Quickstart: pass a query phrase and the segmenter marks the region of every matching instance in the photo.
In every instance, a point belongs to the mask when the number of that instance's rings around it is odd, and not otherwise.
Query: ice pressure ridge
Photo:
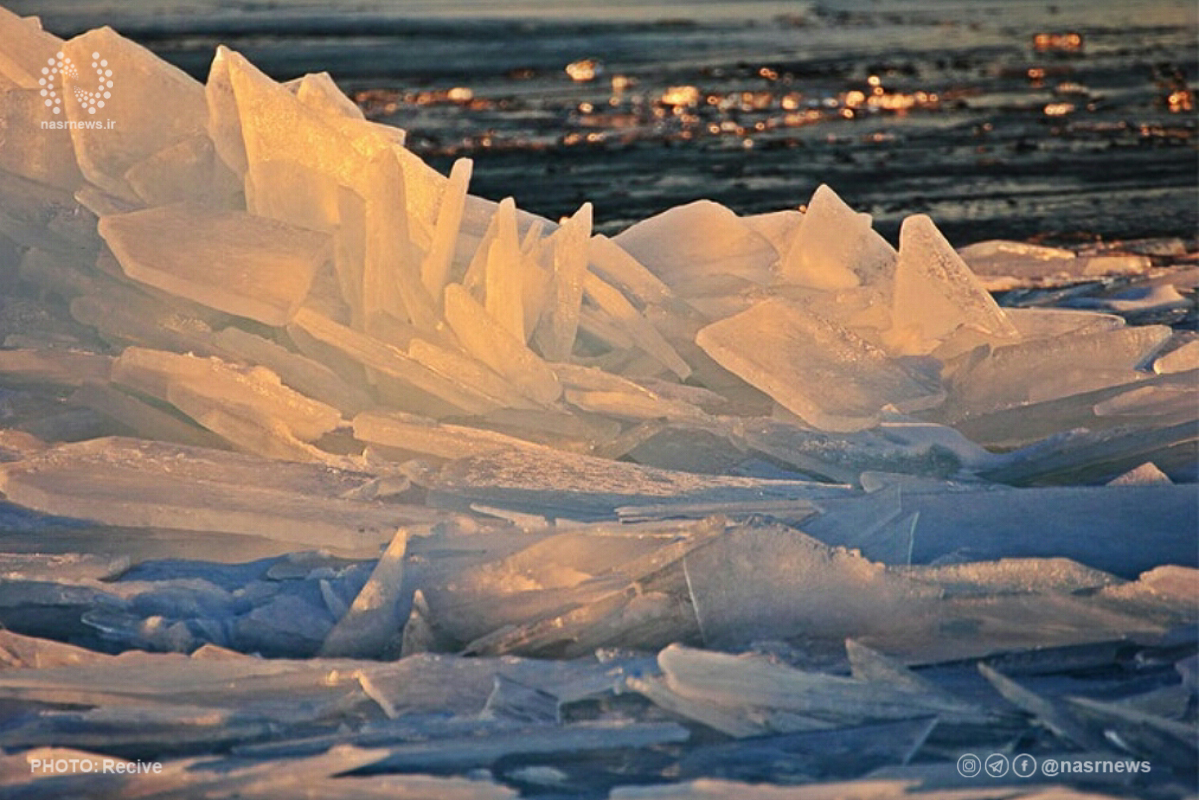
[[[0,691],[17,715],[0,735],[10,765],[57,748],[179,759],[158,786],[286,797],[296,786],[258,768],[280,757],[307,787],[345,770],[466,775],[483,767],[515,787],[593,780],[536,760],[565,752],[664,747],[678,757],[670,768],[643,764],[632,783],[678,778],[781,781],[779,752],[809,779],[849,779],[888,766],[897,788],[943,783],[939,761],[950,748],[1045,726],[1036,747],[1167,751],[1185,765],[1194,718],[1195,531],[1196,339],[1161,325],[1131,325],[1107,310],[1000,307],[987,290],[999,274],[1025,280],[1150,270],[1146,256],[1094,257],[1001,241],[955,251],[925,215],[906,219],[896,249],[824,185],[798,210],[744,217],[707,200],[672,209],[610,237],[592,233],[590,205],[556,222],[469,194],[470,160],[441,175],[403,148],[403,131],[369,122],[324,73],[280,85],[235,52],[219,49],[203,86],[107,28],[64,42],[0,9],[0,249],[5,285],[0,485],[7,499],[0,611]],[[101,52],[119,81],[106,107],[114,128],[42,129],[37,72],[60,53],[79,63]],[[1152,690],[1114,705],[1063,678],[1029,689],[1012,678],[1030,652],[1036,676],[1110,666],[1132,648],[1158,667]],[[359,786],[456,796],[506,796],[497,783],[384,774]],[[1151,274],[1129,309],[1187,304],[1165,271]],[[196,770],[189,759],[233,744],[237,765]],[[899,745],[840,762],[826,757],[884,739]],[[723,745],[687,743],[699,728],[727,738]],[[671,798],[723,791],[699,780]],[[959,664],[924,678],[909,665]],[[66,98],[67,118],[93,117]]]

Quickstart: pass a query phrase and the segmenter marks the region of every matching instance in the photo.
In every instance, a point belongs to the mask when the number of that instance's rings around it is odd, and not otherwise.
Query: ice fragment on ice
[[[481,362],[457,350],[437,345],[420,338],[413,338],[408,345],[408,355],[414,360],[436,374],[459,383],[480,395],[491,399],[498,407],[515,409],[540,408],[539,404],[532,400],[515,385]]]
[[[891,486],[870,493],[851,503],[837,504],[816,519],[804,522],[803,529],[817,539],[830,545],[855,549],[867,558],[887,564],[910,564],[919,513],[905,512],[902,505],[899,487]]]
[[[101,219],[99,229],[129,277],[207,306],[272,325],[287,323],[308,292],[316,271],[330,257],[329,236],[239,212],[221,211],[186,205],[171,205]]]
[[[1154,484],[1159,483],[1171,483],[1170,478],[1155,465],[1151,462],[1147,462],[1107,482],[1109,486]]]
[[[0,465],[0,487],[11,501],[36,510],[127,527],[146,527],[248,534],[288,542],[348,551],[378,553],[374,548],[391,539],[397,527],[406,522],[423,522],[438,518],[438,513],[422,508],[344,500],[341,495],[364,482],[369,477],[314,465],[271,461],[235,453],[129,439],[106,438],[55,447],[23,461]]]
[[[87,180],[117,197],[137,201],[137,196],[125,179],[127,170],[142,160],[174,144],[204,133],[206,112],[203,87],[185,73],[105,26],[88,32],[67,42],[61,51],[76,64],[77,76],[67,75],[63,88],[74,97],[64,100],[64,113],[74,122],[92,122],[106,118],[119,121],[119,135],[102,127],[78,126],[70,129],[79,166]]]
[[[1126,425],[1094,431],[1078,430],[1061,434],[1013,453],[1009,463],[979,473],[988,480],[1016,485],[1038,485],[1100,483],[1113,478],[1146,461],[1152,461],[1169,474],[1179,476],[1185,483],[1195,477],[1195,448],[1199,438],[1193,413],[1181,419],[1166,417],[1164,426]]]
[[[732,706],[728,706],[703,698],[685,696],[673,690],[663,678],[655,676],[631,676],[624,681],[627,688],[642,695],[664,710],[701,723],[732,737],[739,738],[758,736],[772,733],[776,730],[758,709],[749,710]],[[816,720],[809,720],[813,728],[829,724]]]
[[[1143,365],[1171,334],[1165,326],[1145,326],[1072,334],[997,348],[990,352],[977,352],[951,377],[949,398],[937,415],[951,423],[981,414],[1030,403],[1047,401],[1130,381],[1137,376],[1132,372]]]
[[[301,440],[312,441],[333,429],[342,418],[337,409],[306,397],[283,385],[275,374],[264,367],[238,368],[217,358],[202,358],[129,346],[115,362],[113,380],[173,404],[172,394],[182,389],[188,392],[194,409],[198,402],[209,408],[241,416],[266,427],[273,421],[280,421]]]
[[[786,209],[778,211],[761,213],[742,217],[743,222],[772,244],[779,254],[787,254],[792,241],[797,234],[805,216],[802,212],[792,209]]]
[[[1053,487],[975,491],[966,496],[953,491],[905,492],[902,500],[904,512],[919,512],[914,543],[913,563],[928,563],[965,547],[972,561],[1000,558],[1030,558],[1063,557],[1127,578],[1161,563],[1194,563],[1193,534],[1199,524],[1199,509],[1194,502],[1193,487],[1163,485],[1108,487]],[[820,501],[831,512],[841,501],[830,498]],[[1090,532],[1086,538],[1078,536],[1080,529]],[[968,540],[962,541],[963,530],[970,532]]]
[[[444,376],[428,368],[398,348],[345,326],[307,307],[300,307],[289,330],[293,338],[307,337],[338,352],[371,371],[381,395],[399,408],[432,416],[444,416],[459,412],[484,413],[498,407],[501,403],[450,377]]]
[[[524,302],[524,282],[521,275],[522,270],[520,244],[518,239],[515,201],[509,197],[501,201],[496,213],[496,237],[490,242],[486,256],[485,277],[485,308],[494,320],[509,334],[522,342],[526,341]]]
[[[430,487],[430,504],[456,508],[468,508],[470,502],[572,519],[612,518],[618,508],[628,505],[756,502],[789,500],[801,505],[821,496],[845,494],[847,488],[799,481],[754,479],[732,476],[712,476],[651,468],[595,457],[548,450],[511,450],[457,460],[417,479]]]
[[[8,630],[0,630],[0,669],[27,668],[48,668],[60,666],[72,666],[92,664],[109,660],[114,657],[93,650],[51,640],[22,635]]]
[[[898,260],[895,271],[892,337],[898,340],[910,339],[901,349],[908,352],[926,352],[930,343],[942,340],[962,326],[969,326],[999,340],[1016,338],[1017,331],[1004,312],[982,287],[966,265],[926,215],[915,215],[905,219],[901,228]]]
[[[1162,376],[1147,376],[1142,373],[1130,373],[1132,379],[1091,391],[1041,402],[1015,406],[967,418],[955,423],[955,428],[972,440],[991,448],[1009,449],[1034,444],[1061,432],[1084,428],[1097,435],[1106,434],[1112,428],[1139,429],[1146,432],[1159,421],[1168,421],[1170,417],[1157,418],[1152,413],[1140,419],[1117,416],[1101,417],[1095,413],[1095,408],[1114,398],[1158,385],[1179,386],[1195,380],[1190,373]],[[1063,448],[1072,449],[1071,445],[1062,442]]]
[[[220,159],[239,177],[244,178],[248,168],[246,145],[242,135],[240,114],[230,75],[230,61],[233,53],[221,44],[216,50],[204,89],[207,108],[207,132]]]
[[[373,180],[371,162],[382,164],[385,155],[399,163],[404,189],[404,210],[411,218],[410,234],[423,248],[428,246],[426,227],[431,229],[446,179],[372,124],[340,114],[328,115],[307,104],[260,72],[239,54],[222,48],[218,53],[220,91],[208,96],[221,109],[222,133],[231,139],[239,129],[245,146],[247,168],[252,176],[258,165],[275,160],[303,164],[332,181],[330,185],[348,188],[367,198],[376,193],[367,186]],[[336,206],[336,199],[316,196],[313,201]],[[238,161],[240,154],[233,143],[224,148],[232,151],[231,160]],[[234,97],[233,109],[228,104],[229,93]],[[229,90],[224,90],[226,73]]]
[[[895,268],[896,255],[894,249],[872,229],[870,216],[853,211],[826,185],[821,185],[813,194],[803,220],[780,264],[780,277],[784,282],[826,290],[848,289],[863,284],[875,284],[889,291],[889,283]]]
[[[33,119],[45,119],[50,115],[39,90],[33,89],[12,89],[0,92],[0,128],[5,134],[4,148],[0,148],[0,169],[40,183],[72,191],[84,181],[76,163],[71,133],[68,129],[44,129],[32,123]],[[4,69],[4,54],[0,52],[0,75]]]
[[[778,712],[792,712],[843,726],[857,724],[867,720],[903,719],[964,710],[961,702],[944,696],[893,684],[887,685],[842,676],[796,669],[754,653],[737,656],[674,645],[659,652],[658,661],[668,687],[682,695],[715,703],[734,709],[750,707]]]
[[[211,330],[205,321],[125,287],[113,287],[117,290],[77,297],[70,301],[71,316],[80,323],[93,326],[106,341],[118,346],[132,344],[187,352],[210,353],[212,349],[210,342]]]
[[[320,655],[326,657],[350,657],[365,658],[399,654],[401,631],[405,615],[400,603],[404,592],[404,563],[410,531],[400,528],[380,558],[370,576],[344,616],[340,618],[329,632],[320,648]]]
[[[38,384],[77,387],[88,381],[108,381],[113,361],[112,356],[82,351],[43,349],[0,350],[0,383],[21,385]]]
[[[1077,264],[1077,255],[1069,249],[1042,246],[1018,241],[1000,240],[985,240],[960,248],[957,252],[976,275],[1015,277],[1023,279],[1041,279],[1070,272]]]
[[[772,299],[759,302],[745,311],[701,329],[695,342],[719,363],[815,427],[835,431],[853,431],[874,426],[885,405],[908,411],[935,405],[942,396],[938,380],[910,369],[888,358],[885,353],[849,331],[784,300]]]
[[[874,430],[835,435],[809,429],[785,420],[762,418],[741,420],[737,427],[738,439],[753,450],[762,453],[803,473],[838,482],[856,484],[862,482],[863,473],[876,472],[947,478],[963,471],[970,472],[1000,465],[1003,459],[984,450],[951,428],[906,420],[884,421]]]
[[[667,285],[678,289],[694,281],[714,275],[734,275],[755,284],[766,285],[771,282],[778,255],[773,246],[727,208],[711,201],[703,200],[674,208],[634,225],[611,240],[630,254]]]
[[[470,159],[457,159],[453,166],[438,210],[433,238],[430,247],[421,264],[421,278],[430,297],[440,298],[449,277],[459,236],[473,163]]]
[[[1151,385],[1135,386],[1094,404],[1093,411],[1097,417],[1113,417],[1139,421],[1151,417],[1159,428],[1170,422],[1199,418],[1199,386],[1190,381],[1154,381]]]
[[[744,526],[732,529],[722,537],[688,554],[685,559],[688,583],[706,645],[717,647],[744,645],[755,639],[775,639],[795,635],[836,640],[873,633],[898,636],[902,630],[912,634],[933,624],[931,616],[939,593],[918,585],[855,553],[827,546],[799,531],[779,526]]]
[[[367,323],[377,312],[385,312],[397,318],[408,320],[420,330],[435,329],[437,317],[432,299],[421,282],[419,257],[412,239],[408,212],[406,179],[395,153],[383,150],[371,160],[361,181],[365,211],[365,239],[362,306]]]
[[[484,719],[502,719],[520,722],[556,724],[561,722],[558,699],[551,694],[535,687],[527,686],[500,673],[494,677],[494,688],[488,699],[480,716]]]
[[[596,234],[589,242],[590,269],[608,282],[618,287],[631,298],[642,304],[661,303],[671,298],[672,294],[668,286],[615,242],[602,234]]]
[[[565,390],[567,402],[581,409],[627,419],[664,419],[697,420],[705,418],[705,413],[698,407],[684,400],[664,397],[631,380],[595,368],[564,364],[556,364],[554,370]]]
[[[586,202],[573,216],[565,220],[552,236],[552,260],[553,268],[546,308],[536,331],[536,340],[544,357],[549,361],[564,362],[570,361],[579,325],[579,317],[588,258],[588,248],[592,224],[592,205]]]
[[[685,380],[691,373],[691,368],[664,338],[634,307],[621,292],[590,272],[584,278],[584,292],[602,311],[628,331],[634,344],[649,354],[681,379]]]
[[[1062,335],[1098,332],[1123,327],[1125,322],[1116,315],[1069,309],[1033,307],[1029,308],[1003,308],[1003,312],[1015,328],[1021,340],[1047,339]]]
[[[1147,758],[1164,760],[1181,775],[1192,769],[1199,754],[1199,748],[1196,744],[1193,725],[1180,720],[1174,720],[1116,703],[1081,697],[1067,697],[1065,702],[1077,716],[1103,730],[1104,737],[1109,741],[1116,740],[1122,747]]]
[[[1167,374],[1199,369],[1199,339],[1193,339],[1158,357],[1153,364],[1154,373]]]
[[[360,121],[365,119],[363,112],[356,104],[339,89],[328,72],[308,73],[302,77],[296,95],[298,100],[320,112],[327,118],[339,116]]]
[[[227,443],[219,437],[179,417],[105,383],[92,381],[85,383],[70,396],[71,403],[88,407],[120,423],[143,438],[210,448],[227,448]]]
[[[38,90],[40,70],[51,62],[63,44],[62,40],[43,30],[37,18],[19,16],[0,6],[0,41],[4,41],[4,49],[0,54],[0,77],[23,89]]]
[[[1103,737],[1096,731],[1090,729],[1075,717],[1070,708],[1056,699],[1044,697],[1030,690],[981,661],[978,665],[979,671],[996,689],[1007,700],[1022,710],[1036,717],[1039,722],[1067,742],[1081,748],[1100,749],[1104,747]]]
[[[504,434],[472,427],[441,423],[400,412],[385,412],[367,411],[356,416],[353,421],[354,434],[357,438],[410,454],[452,459],[507,449],[528,449],[536,451],[538,446]]]
[[[227,327],[213,336],[212,345],[221,355],[251,364],[261,365],[277,374],[284,384],[313,399],[327,404],[347,414],[352,414],[371,406],[374,401],[360,388],[349,384],[325,365],[290,350],[277,343],[235,327]]]
[[[198,134],[165,147],[131,166],[123,176],[141,200],[147,205],[163,205],[184,201],[224,208],[233,208],[242,202],[242,182],[217,156],[212,141],[204,134]]]
[[[561,395],[561,387],[551,368],[519,339],[506,330],[459,284],[450,284],[445,291],[445,317],[466,351],[490,367],[509,381],[529,398],[544,404],[551,403]]]
[[[1100,309],[1129,317],[1184,310],[1191,306],[1191,300],[1179,293],[1173,285],[1167,283],[1136,286],[1094,297],[1073,297],[1063,300],[1061,304],[1076,308]]]

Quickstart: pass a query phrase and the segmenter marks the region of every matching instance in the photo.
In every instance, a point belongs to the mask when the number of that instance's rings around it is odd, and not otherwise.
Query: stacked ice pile
[[[30,796],[122,792],[294,797],[297,791],[368,796],[508,797],[512,790],[601,795],[614,785],[696,779],[667,790],[616,789],[613,796],[704,797],[751,790],[712,779],[799,783],[873,776],[879,792],[944,786],[965,747],[1152,756],[1158,791],[1185,784],[1194,759],[1196,467],[1198,343],[1190,335],[1093,311],[1001,308],[926,216],[907,219],[896,251],[826,186],[800,211],[743,217],[708,201],[670,210],[611,238],[592,234],[590,206],[556,223],[469,194],[470,161],[441,176],[403,148],[403,132],[368,122],[324,74],[281,85],[222,48],[203,86],[107,28],[64,42],[0,9],[0,257],[4,270],[0,487],[5,495],[0,623],[13,631],[0,640],[0,782],[29,783]],[[164,773],[106,776],[29,773],[34,760],[113,757],[168,760]],[[1023,264],[1033,249],[975,248],[991,268]]]

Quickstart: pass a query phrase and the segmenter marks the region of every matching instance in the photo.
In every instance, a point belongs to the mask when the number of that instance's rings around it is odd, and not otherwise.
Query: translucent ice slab
[[[913,634],[930,626],[939,593],[917,585],[852,552],[829,547],[796,530],[779,526],[743,526],[729,531],[725,536],[687,555],[685,561],[688,583],[706,644],[723,648],[756,640],[801,635],[832,640],[875,633],[892,635]]]
[[[38,83],[41,68],[50,62],[62,45],[62,40],[43,30],[39,20],[35,17],[22,17],[4,8],[0,8],[0,37],[5,43],[4,53],[0,58],[0,75],[11,86],[32,90],[40,88]]]
[[[414,480],[429,487],[431,505],[465,510],[472,503],[569,519],[611,519],[622,506],[659,504],[665,507],[698,503],[711,504],[772,500],[808,503],[820,497],[847,493],[846,487],[797,481],[699,475],[687,472],[657,469],[595,457],[558,452],[536,452],[509,450],[490,455],[465,458],[416,476]]]
[[[765,300],[739,314],[709,325],[698,333],[695,341],[717,362],[775,399],[778,403],[819,429],[837,431],[854,431],[874,426],[883,407],[890,406],[902,411],[935,406],[943,396],[938,379],[906,367],[851,332],[784,300]]]
[[[1194,564],[1193,534],[1199,522],[1193,487],[1161,485],[1112,487],[1065,487],[987,490],[964,493],[953,491],[901,491],[903,513],[918,513],[912,556],[913,563],[927,563],[956,554],[960,560],[984,560],[1003,557],[1065,557],[1104,571],[1130,577],[1161,563]],[[830,513],[847,506],[847,501],[827,498],[820,503]]]
[[[84,180],[76,163],[71,133],[68,129],[42,129],[27,123],[46,114],[45,100],[36,88],[12,88],[0,94],[0,122],[6,130],[5,146],[0,152],[0,169],[34,181],[68,191],[74,191]],[[0,70],[4,69],[4,56],[0,56]],[[55,52],[52,44],[50,52]]]
[[[1043,402],[1127,382],[1137,377],[1134,370],[1147,364],[1153,354],[1170,336],[1170,330],[1162,325],[1111,329],[1107,331],[1074,333],[1043,340],[996,348],[988,352],[981,349],[967,357],[966,363],[953,374],[948,401],[938,415],[949,422],[1034,402]]]
[[[896,254],[893,248],[873,230],[870,215],[854,212],[826,185],[820,185],[812,196],[802,223],[780,265],[780,276],[785,282],[826,290],[851,288],[862,284],[873,285],[889,296],[895,268]]]
[[[44,512],[131,527],[149,527],[252,534],[300,544],[363,552],[390,540],[399,524],[435,519],[439,514],[422,508],[344,500],[341,495],[362,485],[368,477],[312,465],[280,463],[234,453],[126,439],[101,439],[55,447],[32,459],[3,465],[0,483],[10,501]]]
[[[913,353],[931,352],[931,343],[939,342],[962,326],[968,326],[999,341],[1015,339],[1019,332],[927,216],[915,215],[904,220],[901,230],[898,262],[896,267],[892,321],[894,327],[893,338],[903,340],[900,351]]]
[[[708,275],[734,275],[756,284],[769,284],[773,277],[773,268],[779,255],[772,245],[725,207],[710,201],[695,201],[636,224],[611,240],[646,267],[668,286],[682,286]]]
[[[302,441],[311,441],[332,430],[342,419],[337,409],[304,396],[283,385],[275,374],[263,367],[240,368],[217,358],[203,358],[129,346],[113,365],[113,380],[147,395],[172,404],[202,424],[205,416],[212,410],[239,416],[265,427],[280,424]],[[230,439],[237,446],[237,439]]]
[[[327,235],[239,212],[219,211],[186,205],[170,205],[102,219],[99,229],[129,277],[204,305],[271,325],[283,325],[289,320],[307,294],[316,271],[332,255]]]
[[[70,129],[79,166],[87,180],[116,197],[138,202],[138,196],[124,176],[132,166],[170,146],[203,134],[206,115],[203,86],[177,68],[106,26],[86,32],[63,45],[62,52],[75,63],[76,76],[67,72],[61,88],[79,98],[82,91],[87,102],[63,102],[63,115],[74,121],[119,120],[120,136],[114,136],[106,128],[80,125]]]
[[[902,719],[942,713],[949,715],[969,709],[963,702],[935,693],[823,673],[800,670],[751,654],[736,656],[673,645],[659,652],[658,661],[667,685],[680,694],[734,708],[753,707],[794,713],[841,725],[860,723],[865,720]]]
[[[401,529],[381,556],[369,578],[349,608],[327,635],[321,647],[321,655],[328,657],[375,657],[398,653],[404,616],[400,601],[405,594],[403,567],[409,531]]]

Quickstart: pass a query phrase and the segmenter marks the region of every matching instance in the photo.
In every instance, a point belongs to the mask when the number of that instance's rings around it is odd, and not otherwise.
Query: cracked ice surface
[[[238,53],[220,47],[203,86],[106,28],[64,42],[0,8],[0,271],[0,425],[0,785],[22,797],[99,796],[699,797],[962,796],[953,761],[965,750],[1152,759],[1152,774],[1107,789],[1172,798],[1194,787],[1198,505],[1195,494],[1199,364],[1194,335],[1154,322],[1193,303],[1185,243],[1157,255],[1065,251],[1016,242],[982,242],[955,252],[928,216],[907,219],[896,249],[825,185],[799,210],[744,218],[709,200],[674,208],[611,237],[592,235],[590,204],[557,223],[469,193],[472,163],[462,159],[443,177],[403,147],[404,132],[367,121],[325,73],[279,85]],[[101,49],[121,79],[116,130],[23,130],[38,109],[37,74],[60,49],[77,61]],[[34,762],[106,759],[164,763],[154,774],[38,774]],[[988,292],[1001,286],[1053,290],[1059,307],[1002,305]],[[1070,296],[1079,280],[1112,282],[1100,299]]]

